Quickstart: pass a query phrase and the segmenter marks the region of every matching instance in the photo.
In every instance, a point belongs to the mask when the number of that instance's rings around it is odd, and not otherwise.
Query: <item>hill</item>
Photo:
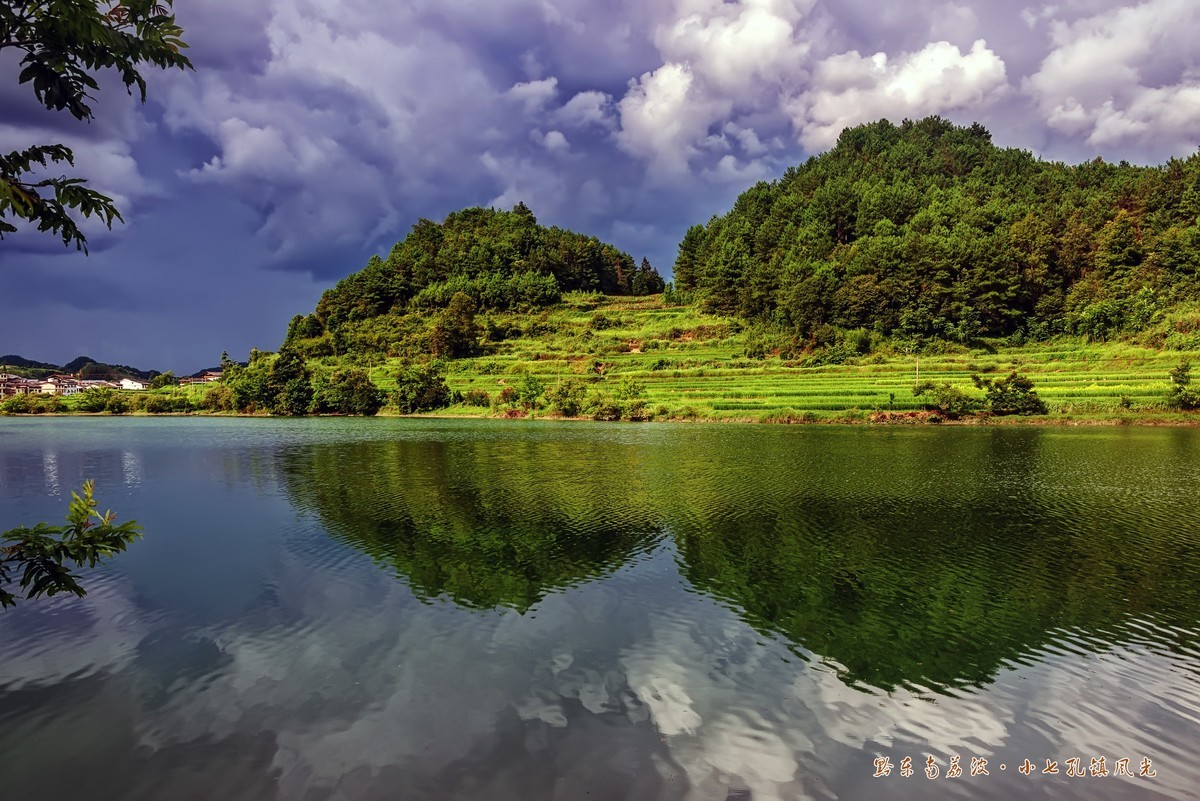
[[[1145,330],[1172,307],[1200,298],[1200,154],[1153,168],[1098,160],[1075,166],[1039,160],[1024,150],[996,147],[983,126],[957,127],[938,117],[895,125],[885,120],[845,130],[832,150],[787,171],[777,182],[756,184],[740,196],[728,214],[690,228],[680,245],[674,271],[676,288],[692,292],[707,310],[740,316],[775,328],[776,346],[797,352],[833,344],[843,332],[859,328],[911,340],[934,338],[966,343],[982,337],[1012,337],[1017,343],[1066,333],[1101,340]],[[1195,339],[1196,328],[1178,333]]]
[[[156,370],[145,371],[126,365],[112,365],[101,363],[90,357],[81,355],[62,365],[36,361],[15,355],[0,356],[0,371],[11,370],[34,377],[42,377],[54,373],[77,375],[94,379],[130,377],[148,380],[159,374]]]
[[[386,414],[406,410],[448,416],[560,416],[607,420],[722,420],[779,422],[933,421],[937,403],[912,392],[918,380],[949,384],[970,400],[983,403],[985,393],[972,384],[972,373],[996,380],[1016,370],[1029,378],[1048,408],[1047,422],[1196,422],[1195,415],[1174,411],[1167,402],[1172,370],[1184,359],[1200,364],[1200,346],[1181,351],[1156,344],[1168,323],[1125,341],[1090,342],[1082,336],[1060,335],[1044,342],[1002,346],[985,341],[970,345],[934,340],[916,348],[868,333],[847,350],[827,349],[793,358],[764,353],[760,328],[734,316],[709,313],[672,295],[619,297],[570,292],[556,305],[533,314],[509,311],[480,314],[479,341],[472,355],[436,362],[429,369],[405,355],[370,352],[329,355],[307,361],[315,399],[323,396],[339,375],[360,374],[379,390]],[[232,395],[222,409],[271,408],[270,383],[285,384],[284,355],[254,354],[248,370],[226,369],[227,380],[221,389],[190,387],[195,404],[230,387]],[[403,386],[412,389],[414,376],[421,382],[417,394],[397,392]],[[290,379],[299,374],[293,362]]]
[[[403,338],[402,325],[371,326],[377,318],[445,308],[458,292],[470,298],[477,310],[532,309],[556,304],[567,290],[597,291],[613,295],[641,295],[661,292],[665,283],[644,258],[639,268],[631,256],[596,238],[554,227],[542,227],[527,206],[519,204],[509,211],[473,207],[449,215],[441,224],[422,219],[384,258],[373,256],[365,267],[324,293],[312,314],[293,318],[287,337],[289,343],[305,339],[308,354],[377,350]]]

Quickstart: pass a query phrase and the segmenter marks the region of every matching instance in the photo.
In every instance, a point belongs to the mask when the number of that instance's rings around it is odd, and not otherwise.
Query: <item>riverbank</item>
[[[926,425],[980,427],[989,426],[1024,427],[1111,427],[1134,426],[1157,427],[1200,427],[1200,413],[1114,414],[1071,415],[999,416],[984,415],[953,418],[945,418],[934,412],[866,412],[858,410],[827,414],[782,412],[760,417],[742,416],[703,417],[651,416],[635,421],[600,421],[584,416],[568,417],[553,413],[512,411],[498,414],[483,410],[473,414],[453,406],[445,411],[407,415],[386,408],[375,417],[394,419],[530,421],[632,423],[810,425],[900,426]],[[39,414],[0,414],[0,420],[7,418],[164,418],[197,417],[203,418],[296,419],[345,417],[341,415],[311,415],[306,418],[279,417],[265,413],[210,412],[205,411],[154,413],[139,412],[117,415],[106,412],[77,412],[67,411]]]

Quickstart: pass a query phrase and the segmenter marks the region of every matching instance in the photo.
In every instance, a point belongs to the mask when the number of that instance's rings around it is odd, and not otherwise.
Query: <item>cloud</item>
[[[370,254],[386,250],[421,216],[435,219],[466,205],[528,203],[542,221],[608,237],[666,269],[687,226],[727,209],[740,190],[830,146],[844,126],[888,116],[895,121],[932,114],[988,125],[997,141],[1068,161],[1103,155],[1145,164],[1193,152],[1200,142],[1200,6],[1191,0],[1080,0],[1023,8],[993,0],[921,0],[885,6],[871,0],[616,0],[604,4],[583,0],[419,0],[387,7],[365,0],[324,4],[303,0],[212,0],[178,6],[196,71],[148,72],[150,102],[145,106],[128,97],[112,75],[102,75],[95,122],[85,125],[39,108],[27,86],[0,85],[0,146],[64,140],[77,149],[79,173],[119,200],[130,224],[93,232],[93,251],[114,274],[112,305],[174,304],[178,270],[197,270],[214,286],[276,284],[263,270],[293,273],[290,289],[262,304],[257,319],[230,324],[234,351],[267,328],[282,331],[296,301],[361,266]],[[73,257],[48,238],[25,234],[0,244],[0,269]],[[208,367],[198,345],[181,332],[169,347],[161,337],[128,347],[151,353],[185,353]],[[22,311],[49,287],[30,281],[25,291],[0,292],[0,315]],[[18,333],[12,347],[67,348],[67,332]],[[202,326],[213,313],[231,318],[237,304],[214,291],[216,306],[179,325],[182,331]],[[0,52],[0,71],[15,77],[18,58]],[[204,260],[216,235],[226,247],[217,261]],[[190,225],[156,228],[159,214]]]
[[[1200,143],[1200,61],[1193,44],[1200,35],[1200,6],[1187,0],[1148,0],[1137,5],[1104,8],[1075,19],[1064,19],[1053,15],[1031,16],[1031,24],[1047,24],[1053,45],[1036,72],[1027,78],[1023,85],[1051,129],[1113,153],[1119,147],[1159,158],[1193,149]]]
[[[966,110],[981,110],[1002,96],[1008,87],[1004,62],[981,40],[976,40],[966,54],[947,42],[934,42],[917,52],[892,60],[884,52],[865,57],[854,51],[829,57],[816,65],[811,89],[800,95],[791,105],[794,121],[802,144],[811,151],[831,147],[844,127],[883,117],[912,117]]]

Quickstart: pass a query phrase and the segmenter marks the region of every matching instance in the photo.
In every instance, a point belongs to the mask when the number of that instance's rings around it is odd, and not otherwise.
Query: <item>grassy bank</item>
[[[1029,376],[1050,410],[1043,423],[1084,418],[1099,422],[1136,419],[1183,423],[1196,416],[1169,412],[1165,405],[1169,370],[1185,358],[1200,362],[1200,351],[1159,350],[1122,343],[1093,343],[1066,338],[1019,348],[990,344],[975,348],[939,343],[919,353],[900,353],[888,342],[843,363],[811,366],[811,359],[747,358],[748,333],[736,319],[706,315],[689,306],[665,307],[660,297],[626,298],[574,295],[561,305],[534,316],[495,315],[490,322],[499,329],[520,329],[520,333],[493,344],[490,354],[448,362],[446,381],[458,393],[487,392],[493,402],[506,387],[518,387],[530,374],[549,387],[566,378],[576,378],[595,388],[644,387],[645,406],[656,418],[763,421],[856,421],[921,410],[924,404],[911,393],[917,379],[949,382],[978,397],[970,374],[1001,376],[1015,370]],[[373,379],[382,387],[392,386],[401,359],[368,359]],[[456,405],[435,414],[485,416],[518,412],[492,406]],[[344,357],[326,357],[317,361],[325,368],[353,361]]]
[[[445,362],[447,384],[475,404],[458,403],[431,415],[453,417],[524,417],[529,414],[519,402],[501,402],[501,393],[528,385],[530,376],[547,389],[572,378],[592,393],[638,397],[643,417],[651,419],[765,422],[926,422],[923,399],[912,396],[918,373],[922,381],[948,382],[979,398],[983,395],[970,382],[972,373],[998,378],[1014,370],[1030,377],[1051,413],[1035,418],[993,418],[993,422],[1053,423],[1131,423],[1196,424],[1200,414],[1171,412],[1165,405],[1170,370],[1184,358],[1200,363],[1200,351],[1163,350],[1126,343],[1091,343],[1072,337],[1019,347],[987,342],[975,347],[933,342],[918,352],[874,337],[867,350],[836,364],[816,364],[812,356],[751,358],[747,353],[764,352],[755,343],[756,334],[734,318],[707,315],[691,306],[667,306],[661,297],[619,298],[575,293],[555,307],[532,314],[500,313],[479,316],[484,328],[493,333],[482,355]],[[403,360],[376,354],[320,357],[309,362],[313,371],[349,366],[366,367],[376,385],[390,392]],[[214,385],[194,385],[133,394],[186,400],[197,410]],[[75,398],[62,398],[61,412],[75,412]],[[545,402],[532,415],[554,416]],[[397,414],[395,407],[385,407],[381,414]]]

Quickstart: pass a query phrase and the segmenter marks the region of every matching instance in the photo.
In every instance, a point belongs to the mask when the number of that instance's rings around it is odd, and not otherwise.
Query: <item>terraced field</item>
[[[496,323],[525,327],[525,332],[497,343],[488,355],[450,362],[447,379],[453,390],[483,390],[494,396],[532,375],[549,387],[570,376],[588,382],[590,388],[620,392],[622,387],[642,385],[647,408],[658,418],[740,419],[858,419],[876,411],[920,410],[922,402],[911,393],[917,378],[951,383],[978,395],[970,380],[972,372],[1000,377],[1015,369],[1030,377],[1055,418],[1164,415],[1169,370],[1186,357],[1200,365],[1200,352],[1163,351],[1126,344],[1099,344],[1067,339],[1017,348],[999,346],[977,349],[946,345],[939,354],[899,354],[891,344],[879,343],[873,351],[836,365],[804,366],[805,361],[746,357],[747,334],[737,320],[705,315],[689,307],[663,308],[660,298],[626,299],[573,296],[563,305],[536,317],[497,318]],[[373,376],[381,386],[393,385],[397,360],[374,365]],[[460,406],[445,410],[443,414],[497,414],[497,408]]]

